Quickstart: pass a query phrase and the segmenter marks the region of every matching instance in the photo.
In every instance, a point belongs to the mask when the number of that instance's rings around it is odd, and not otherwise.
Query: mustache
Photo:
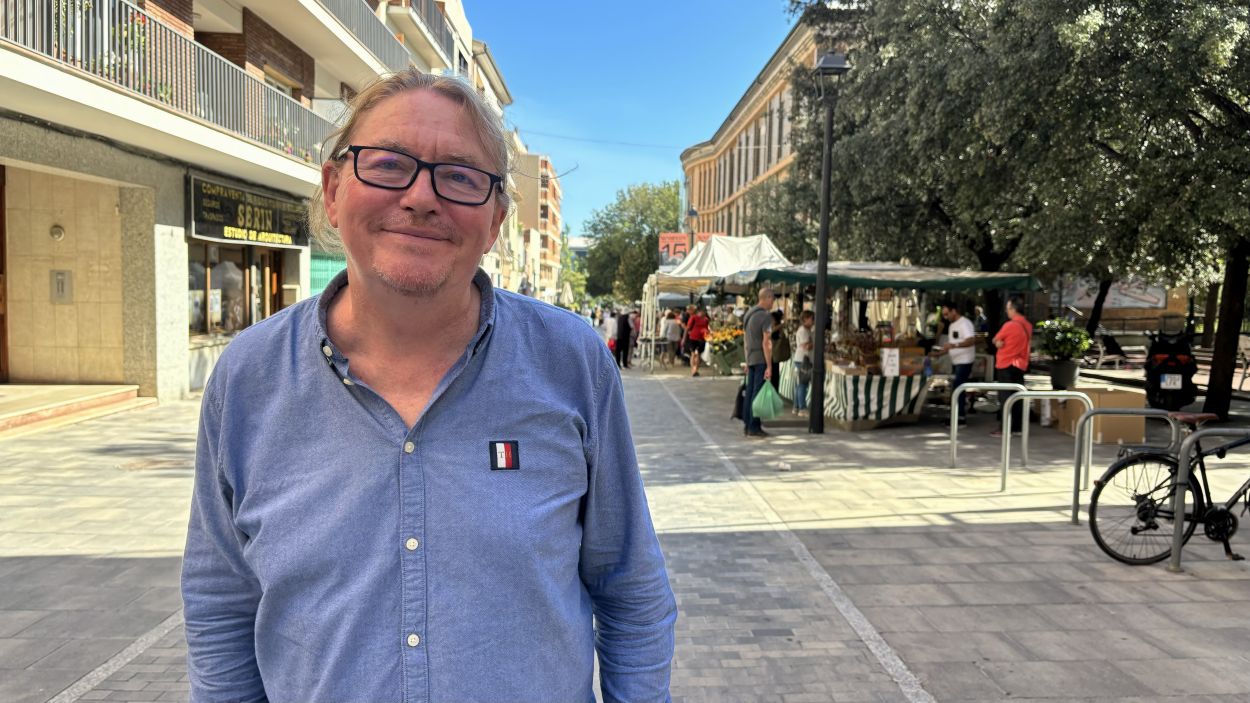
[[[396,230],[403,230],[420,229],[434,231],[450,239],[454,237],[454,229],[446,223],[430,217],[390,216],[383,218],[378,224],[381,229]]]

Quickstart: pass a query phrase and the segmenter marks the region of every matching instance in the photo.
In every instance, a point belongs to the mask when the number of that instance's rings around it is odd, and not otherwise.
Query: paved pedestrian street
[[[1134,701],[1246,701],[1250,696],[1250,566],[1223,559],[1221,547],[1197,534],[1185,554],[1185,574],[1169,574],[1162,566],[1128,567],[1106,558],[1093,544],[1086,525],[1069,525],[1072,440],[1050,429],[1034,429],[1029,469],[1013,467],[1007,492],[1001,493],[992,418],[977,414],[961,436],[960,469],[948,468],[945,426],[935,420],[909,427],[810,436],[799,423],[773,427],[770,439],[748,439],[728,416],[735,380],[655,375],[627,370],[626,388],[640,463],[680,609],[672,689],[675,701]],[[187,689],[178,590],[179,557],[186,526],[197,404],[189,401],[117,415],[44,433],[0,441],[0,702],[184,701]],[[1218,495],[1240,484],[1247,464],[1229,460],[1215,476]],[[1094,465],[1107,466],[1115,450],[1098,447]]]

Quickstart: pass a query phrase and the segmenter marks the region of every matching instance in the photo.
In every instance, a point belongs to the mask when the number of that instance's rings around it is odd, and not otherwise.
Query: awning
[[[840,261],[829,263],[827,281],[831,287],[906,289],[955,292],[989,290],[1042,290],[1042,285],[1031,274],[1006,272],[986,272],[947,268],[912,266],[887,262],[856,262]],[[746,285],[760,282],[814,284],[817,279],[817,262],[806,262],[800,265],[746,271],[725,277],[725,283]]]
[[[677,268],[667,274],[656,274],[658,291],[682,293],[702,293],[718,279],[742,272],[763,269],[771,267],[779,269],[792,266],[766,235],[755,235],[748,237],[731,237],[713,236],[708,241],[699,243]]]

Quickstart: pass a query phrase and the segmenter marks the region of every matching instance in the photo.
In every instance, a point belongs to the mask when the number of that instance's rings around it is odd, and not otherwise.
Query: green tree
[[[616,200],[602,209],[593,211],[585,231],[593,241],[588,255],[586,292],[592,296],[613,295],[627,303],[639,299],[648,276],[659,268],[659,233],[672,230],[679,222],[680,208],[679,185],[675,180],[658,183],[633,185],[617,193]]]
[[[1024,4],[993,0],[881,0],[835,4],[794,0],[792,7],[817,29],[822,47],[848,46],[853,69],[837,88],[832,200],[835,252],[850,258],[909,259],[915,263],[968,266],[990,271],[1011,267],[1045,275],[1068,272],[1094,276],[1106,288],[1112,279],[1134,274],[1170,281],[1200,283],[1212,273],[1213,252],[1229,253],[1227,272],[1245,289],[1244,266],[1238,266],[1247,217],[1247,88],[1250,83],[1245,0],[1157,0],[1035,0]],[[822,102],[809,68],[797,66],[793,81],[802,119],[793,131],[797,156],[789,183],[795,197],[808,200],[797,210],[813,211],[819,195],[806,184],[819,183]],[[1241,314],[1238,294],[1225,297],[1230,306],[1221,328],[1234,328]],[[1222,349],[1235,349],[1235,338],[1216,344],[1219,367]]]
[[[566,282],[573,293],[573,300],[563,302],[571,307],[578,307],[584,302],[586,295],[587,276],[581,259],[573,255],[569,248],[570,229],[566,223],[561,234],[561,269],[558,286],[562,292]]]

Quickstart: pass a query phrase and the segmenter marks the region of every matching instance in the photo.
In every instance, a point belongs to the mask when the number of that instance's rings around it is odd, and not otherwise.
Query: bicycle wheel
[[[1174,534],[1173,502],[1176,482],[1177,459],[1166,455],[1132,455],[1114,463],[1097,482],[1090,499],[1089,522],[1092,535],[1098,546],[1112,558],[1131,565],[1147,565],[1167,559],[1170,555]],[[1184,502],[1186,522],[1183,536],[1186,543],[1196,529],[1195,513],[1201,515],[1202,495],[1197,478],[1190,475]]]

